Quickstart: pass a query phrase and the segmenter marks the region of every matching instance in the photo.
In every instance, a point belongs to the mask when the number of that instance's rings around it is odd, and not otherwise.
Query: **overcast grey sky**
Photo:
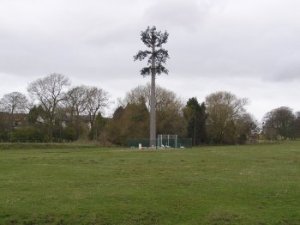
[[[202,102],[208,94],[221,90],[229,91],[240,97],[245,97],[249,99],[248,111],[260,120],[265,113],[278,106],[288,106],[300,112],[300,93],[299,89],[300,73],[300,0],[143,0],[0,0],[0,95],[17,90],[25,93],[29,82],[54,72],[61,73],[69,77],[74,85],[82,84],[99,86],[109,92],[113,100],[124,96],[126,92],[140,84],[147,84],[149,77],[143,78],[138,72],[145,63],[133,62],[133,55],[140,49],[144,48],[140,40],[140,31],[149,26],[156,25],[158,29],[168,31],[170,35],[168,44],[165,46],[169,51],[171,57],[167,65],[170,74],[158,77],[158,84],[179,94],[184,100],[195,96]]]

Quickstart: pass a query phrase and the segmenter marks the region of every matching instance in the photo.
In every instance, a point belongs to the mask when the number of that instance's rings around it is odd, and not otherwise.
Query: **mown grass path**
[[[138,224],[151,225],[159,224],[164,225],[184,224],[189,225],[203,224],[214,225],[224,224],[267,225],[271,224],[282,225],[300,225],[300,142],[290,142],[284,144],[214,147],[205,147],[181,150],[137,151],[125,149],[82,148],[34,149],[13,149],[0,151],[0,224],[88,224],[113,225],[117,224],[132,225]]]

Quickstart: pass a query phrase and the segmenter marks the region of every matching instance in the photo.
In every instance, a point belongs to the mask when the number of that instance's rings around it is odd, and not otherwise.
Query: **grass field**
[[[0,224],[89,224],[112,225],[118,224],[131,225],[175,225],[179,224],[194,225],[198,224],[217,225],[221,224],[228,225],[240,224],[245,225],[300,225],[300,142],[288,142],[290,143],[243,146],[207,147],[179,150],[142,151],[125,149],[113,149],[78,147],[48,147],[44,149],[31,149],[30,144],[23,150],[21,145],[17,147],[10,146],[8,150],[0,149]]]

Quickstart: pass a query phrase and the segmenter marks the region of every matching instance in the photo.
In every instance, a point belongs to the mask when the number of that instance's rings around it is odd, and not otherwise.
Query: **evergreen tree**
[[[150,145],[152,146],[156,145],[156,109],[155,88],[155,84],[156,74],[160,75],[162,73],[168,73],[168,71],[163,65],[169,57],[168,51],[162,48],[162,45],[166,43],[169,35],[166,31],[162,33],[161,31],[157,31],[154,25],[151,29],[149,26],[146,30],[141,32],[141,39],[144,44],[149,48],[143,51],[139,51],[134,57],[134,60],[139,60],[141,61],[147,58],[147,66],[141,70],[141,75],[145,76],[146,75],[151,75],[151,89],[150,110]]]
[[[206,121],[207,117],[205,104],[203,102],[200,106],[197,99],[196,98],[193,98],[189,99],[185,108],[184,109],[184,116],[187,122],[187,136],[193,139],[193,145],[197,145],[205,143],[207,141],[206,128]]]

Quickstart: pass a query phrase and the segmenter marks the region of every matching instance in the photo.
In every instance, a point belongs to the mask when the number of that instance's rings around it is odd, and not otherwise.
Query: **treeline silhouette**
[[[126,93],[125,97],[119,102],[111,117],[104,117],[103,112],[112,103],[108,94],[103,88],[82,85],[70,88],[70,80],[63,75],[54,73],[30,83],[27,88],[29,100],[24,93],[16,92],[5,94],[0,101],[0,142],[62,142],[85,141],[95,141],[102,145],[126,145],[128,139],[143,139],[149,137],[149,114],[151,90],[150,85],[139,86]],[[256,142],[261,138],[273,140],[284,139],[297,139],[300,135],[300,112],[294,113],[289,107],[281,107],[266,113],[261,128],[255,118],[245,110],[247,99],[240,98],[229,92],[223,91],[213,93],[207,96],[204,102],[198,102],[197,97],[191,97],[187,102],[183,102],[180,97],[170,90],[156,86],[156,102],[157,134],[175,134],[183,138],[192,138],[192,145],[211,144],[242,144]]]

